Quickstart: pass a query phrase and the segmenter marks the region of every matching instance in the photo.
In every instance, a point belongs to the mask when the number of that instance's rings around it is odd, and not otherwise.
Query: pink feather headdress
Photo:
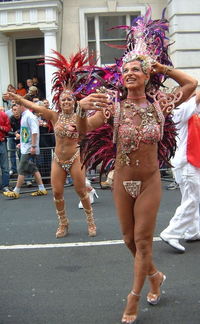
[[[144,16],[140,16],[136,18],[132,21],[131,26],[122,25],[113,27],[112,29],[122,29],[127,31],[126,44],[122,46],[120,45],[109,45],[109,46],[122,49],[123,48],[125,50],[123,56],[117,62],[117,66],[123,66],[123,64],[134,60],[140,60],[144,73],[146,73],[147,69],[150,69],[152,64],[156,61],[160,63],[168,66],[172,66],[171,60],[168,54],[169,40],[167,36],[167,33],[169,29],[169,23],[165,16],[166,7],[163,11],[161,19],[156,20],[152,20],[151,17],[152,11],[150,6],[146,12]],[[161,84],[166,78],[166,76],[160,75],[154,75],[151,80],[154,85],[158,88]]]

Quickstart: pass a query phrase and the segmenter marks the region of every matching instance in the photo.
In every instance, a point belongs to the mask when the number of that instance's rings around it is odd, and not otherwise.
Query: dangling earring
[[[145,88],[147,85],[149,80],[146,79],[144,82]]]

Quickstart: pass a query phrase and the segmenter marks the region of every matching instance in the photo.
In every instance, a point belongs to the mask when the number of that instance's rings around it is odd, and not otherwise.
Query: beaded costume
[[[159,112],[153,104],[147,104],[147,107],[138,106],[132,103],[127,100],[121,104],[121,109],[119,121],[117,142],[118,144],[118,151],[120,163],[122,164],[130,165],[130,160],[128,154],[138,149],[140,142],[148,144],[153,144],[158,142],[162,138],[164,121],[164,117],[160,110]]]
[[[63,161],[59,159],[55,152],[54,153],[54,159],[58,164],[59,165],[67,172],[69,172],[70,169],[73,163],[80,154],[80,150],[78,148],[76,152],[69,160]]]
[[[59,113],[59,116],[54,128],[55,135],[62,138],[67,137],[71,139],[77,140],[79,136],[78,132],[77,131],[75,123],[76,119],[76,115],[73,111],[71,114],[61,113]],[[54,151],[54,159],[57,163],[59,165],[68,173],[72,165],[75,160],[80,154],[80,149],[77,149],[76,153],[68,160],[64,161],[60,160],[56,153]]]
[[[62,138],[67,137],[73,139],[78,139],[79,135],[76,128],[76,115],[73,111],[71,114],[68,114],[60,113],[57,121],[54,128],[55,135]],[[60,129],[61,128],[63,129]]]
[[[166,71],[171,70],[173,65],[168,54],[169,39],[166,36],[169,24],[168,20],[164,18],[165,10],[160,20],[151,20],[151,8],[149,8],[144,17],[138,17],[132,21],[131,26],[117,26],[113,28],[126,30],[127,34],[126,43],[124,46],[125,51],[122,57],[116,61],[116,65],[110,69],[110,74],[107,66],[108,77],[106,78],[108,82],[108,89],[116,89],[116,83],[118,87],[118,101],[115,105],[115,111],[109,121],[110,126],[103,126],[98,130],[91,132],[87,135],[88,143],[85,139],[82,148],[84,163],[87,167],[92,169],[98,165],[102,164],[101,173],[113,169],[116,162],[123,166],[130,166],[132,159],[130,160],[129,154],[139,149],[141,142],[150,145],[158,144],[158,158],[160,168],[165,164],[170,165],[169,160],[174,154],[176,147],[176,128],[173,122],[170,114],[174,107],[181,97],[181,92],[168,93],[159,89],[167,78]],[[166,66],[165,73],[157,73],[151,74],[148,82],[145,86],[146,102],[145,106],[137,106],[128,99],[121,101],[123,97],[123,87],[121,82],[122,78],[117,71],[122,71],[125,64],[135,60],[139,61],[144,75],[150,72],[153,65],[156,61]],[[141,188],[141,181],[128,180],[123,182],[125,190],[134,198],[138,196]],[[140,167],[140,161],[136,159],[134,162],[134,167]],[[109,130],[113,135],[112,141],[107,139]],[[111,45],[111,47],[117,47],[122,48],[122,45]],[[107,156],[104,149],[107,148]],[[165,112],[165,118],[163,112]],[[115,161],[117,154],[117,160]]]
[[[131,197],[136,198],[137,198],[137,197],[140,193],[141,186],[142,182],[140,181],[128,180],[130,181],[123,181],[123,185],[126,191]]]

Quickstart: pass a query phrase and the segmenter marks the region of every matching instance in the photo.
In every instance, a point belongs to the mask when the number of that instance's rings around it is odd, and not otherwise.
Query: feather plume
[[[113,136],[113,130],[111,124],[105,124],[105,125],[91,132],[87,133],[86,137],[82,140],[80,144],[81,150],[81,155],[83,159],[83,165],[85,165],[88,170],[92,169],[96,169],[96,167],[101,165],[100,170],[100,174],[107,172],[112,169],[113,169],[116,155],[116,150],[112,140]]]
[[[165,119],[164,130],[163,138],[158,144],[158,155],[159,165],[161,169],[164,165],[165,165],[169,167],[172,167],[170,163],[170,159],[174,156],[177,146],[176,145],[177,127],[172,118],[172,115],[167,115]]]
[[[76,97],[81,96],[81,92],[84,84],[88,82],[90,74],[94,67],[94,54],[89,55],[87,49],[82,49],[84,50],[80,50],[75,54],[70,56],[69,61],[60,53],[58,51],[52,50],[53,56],[46,56],[43,64],[48,64],[53,66],[58,69],[53,73],[52,84],[52,91],[54,94],[53,98],[53,102],[59,111],[59,98],[61,93],[65,88],[69,88],[76,92]]]

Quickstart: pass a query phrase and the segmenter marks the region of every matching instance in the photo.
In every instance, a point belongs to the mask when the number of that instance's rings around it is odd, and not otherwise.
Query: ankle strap
[[[140,295],[138,294],[136,294],[133,290],[129,293],[132,294],[134,296],[140,297]]]
[[[159,275],[159,271],[156,271],[156,272],[150,275],[147,276],[150,278],[151,278],[157,275],[158,273]]]

